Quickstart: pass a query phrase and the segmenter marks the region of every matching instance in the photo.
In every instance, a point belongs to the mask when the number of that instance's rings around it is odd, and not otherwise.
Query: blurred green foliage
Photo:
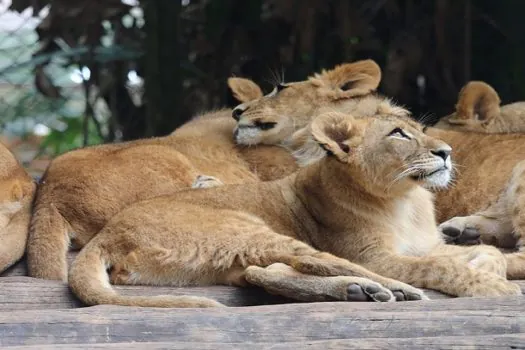
[[[78,117],[63,117],[56,120],[54,129],[52,126],[50,133],[45,138],[41,145],[41,152],[49,153],[52,155],[58,155],[67,151],[78,148],[83,147],[84,133],[84,119],[83,115]],[[88,119],[88,145],[101,144],[103,140],[98,133],[93,122]]]

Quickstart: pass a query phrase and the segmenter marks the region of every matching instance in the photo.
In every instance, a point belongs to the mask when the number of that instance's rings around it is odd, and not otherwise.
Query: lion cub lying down
[[[66,254],[70,243],[75,248],[80,249],[118,212],[132,203],[190,188],[199,174],[209,175],[208,180],[215,178],[226,184],[235,184],[281,178],[298,169],[295,161],[288,151],[278,146],[237,147],[233,140],[234,118],[239,118],[238,114],[225,110],[199,117],[187,123],[168,136],[134,141],[125,143],[90,147],[69,152],[54,159],[45,174],[39,187],[35,202],[28,245],[28,265],[30,276],[49,279],[67,280],[67,268]],[[294,104],[298,95],[344,105],[353,110],[374,111],[388,103],[370,93],[378,87],[381,73],[375,62],[367,60],[342,65],[318,75],[316,86],[308,81],[298,83],[286,93],[276,94],[277,88],[270,94],[264,96],[256,84],[246,79],[232,78],[227,81],[236,98],[242,101],[248,115],[251,102],[258,101],[259,106],[279,108],[279,112],[272,115],[300,116],[307,119],[318,113],[316,108],[302,108]],[[244,130],[269,129],[276,133],[263,140],[279,144],[285,143],[295,130],[293,121],[287,125],[275,126],[266,113],[252,119],[254,126]],[[316,89],[321,82],[328,87],[322,91]],[[367,98],[362,104],[358,96]],[[201,182],[200,186],[210,184]],[[290,94],[295,88],[296,94]]]
[[[435,202],[437,221],[441,223],[443,232],[454,242],[468,241],[473,228],[478,231],[484,243],[490,243],[503,248],[518,248],[518,252],[507,255],[507,278],[512,279],[525,279],[525,135],[519,133],[511,134],[489,134],[441,129],[429,126],[427,135],[443,140],[454,148],[454,158],[458,170],[454,175],[454,186],[444,191],[436,191]],[[234,110],[238,120],[236,131],[236,142],[245,145],[255,145],[277,139],[281,131],[292,124],[296,130],[305,127],[313,118],[312,114],[305,114],[301,117],[289,112],[291,108],[283,112],[280,105],[259,99],[237,106]],[[286,96],[289,104],[299,106],[303,110],[314,110],[319,111],[322,107],[328,110],[363,116],[390,114],[409,115],[406,111],[383,98],[383,104],[375,103],[381,96],[363,96],[350,100],[355,104],[365,105],[373,101],[376,108],[368,108],[377,112],[373,114],[363,113],[364,108],[357,109],[347,102],[342,104],[336,100],[323,98],[323,96],[333,96],[332,86],[326,83],[316,75],[306,81],[284,84],[271,100],[278,100]],[[263,118],[267,122],[271,122],[272,128],[257,128],[257,122]],[[297,88],[309,83],[311,88],[306,94]],[[343,96],[347,93],[341,89],[335,96]]]
[[[82,250],[70,270],[69,284],[73,292],[86,304],[108,304],[168,307],[194,307],[217,306],[218,302],[205,298],[167,296],[149,297],[120,296],[108,282],[124,284],[182,285],[199,284],[256,284],[276,293],[301,300],[349,300],[357,287],[374,300],[386,301],[392,299],[392,291],[400,299],[424,299],[422,292],[398,281],[377,275],[347,260],[352,260],[377,273],[422,287],[460,296],[495,296],[520,294],[519,286],[505,280],[505,258],[496,248],[488,246],[462,247],[445,245],[435,225],[431,193],[422,187],[444,187],[450,179],[450,147],[443,142],[425,135],[420,125],[407,118],[388,116],[355,119],[348,115],[330,112],[314,119],[310,127],[312,139],[304,145],[327,152],[301,152],[314,162],[286,178],[272,182],[222,186],[208,189],[186,191],[137,203],[117,214]]]
[[[436,128],[463,131],[471,131],[487,133],[510,133],[525,132],[525,102],[517,102],[505,105],[500,108],[501,101],[496,91],[489,85],[481,81],[471,81],[463,87],[459,94],[458,100],[455,113],[440,119],[438,123],[434,125]]]
[[[0,272],[2,272],[20,259],[23,255],[25,250],[31,212],[31,208],[33,197],[36,187],[34,181],[18,162],[14,156],[5,146],[0,143]]]

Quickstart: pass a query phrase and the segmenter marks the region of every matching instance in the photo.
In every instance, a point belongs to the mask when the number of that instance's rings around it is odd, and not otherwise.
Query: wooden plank
[[[0,311],[51,309],[68,309],[84,306],[70,291],[67,285],[58,281],[51,281],[22,276],[0,277]],[[286,303],[293,302],[293,300],[269,294],[258,288],[240,288],[225,286],[191,287],[184,288],[170,287],[138,286],[115,286],[116,290],[125,295],[133,295],[148,296],[164,294],[206,296],[217,300],[228,306],[249,306]],[[432,291],[428,291],[428,295],[433,299],[449,298],[448,296]]]
[[[60,309],[68,309],[84,306],[70,291],[66,284],[58,281],[51,281],[20,276],[22,277],[0,277],[0,311]],[[122,294],[147,296],[163,294],[204,296],[213,298],[229,306],[245,306],[287,303],[293,301],[283,297],[272,295],[259,288],[238,288],[226,286],[193,287],[187,288],[143,286],[118,286],[114,287]]]
[[[51,344],[76,344],[136,342],[213,342],[217,343],[272,342],[276,343],[363,338],[370,337],[379,338],[450,337],[525,334],[525,297],[509,297],[507,298],[477,299],[480,305],[488,304],[492,307],[488,310],[465,311],[461,310],[447,311],[448,307],[468,299],[456,299],[387,304],[357,303],[316,303],[234,308],[196,309],[164,309],[100,306],[67,310],[29,310],[13,313],[0,313],[0,346]],[[499,308],[501,304],[514,306],[511,311]],[[432,309],[447,310],[430,312],[426,310],[433,304]],[[407,307],[425,310],[407,312]],[[376,310],[388,307],[388,311]]]
[[[66,284],[56,281],[50,281],[21,276],[19,277],[0,277],[0,311],[51,309],[68,309],[83,306],[69,290]],[[191,287],[184,288],[170,287],[136,286],[115,286],[120,293],[127,295],[134,295],[147,296],[164,294],[206,296],[217,300],[228,306],[247,306],[273,304],[288,303],[293,300],[269,294],[258,288],[240,288],[225,286]],[[434,291],[427,291],[427,295],[433,299],[449,298],[445,295]],[[458,305],[468,305],[476,310],[479,305],[472,305],[472,301],[464,301]],[[520,286],[525,289],[525,281],[519,281]]]
[[[198,349],[205,350],[228,349],[239,349],[262,350],[269,349],[276,350],[321,349],[333,350],[340,349],[387,350],[401,348],[408,350],[413,349],[488,349],[525,349],[525,334],[515,334],[513,335],[496,335],[469,337],[437,337],[415,338],[369,338],[296,342],[272,343],[236,343],[226,342],[222,343],[212,342],[135,342],[90,344],[68,344],[17,346],[7,348],[11,350],[27,350],[40,349],[44,350],[61,349],[127,349],[131,350],[138,349],[158,350]]]
[[[26,277],[1,277],[0,282],[0,311],[60,309],[69,309],[83,306],[69,290],[66,284],[56,281],[50,281]],[[115,287],[121,294],[146,296],[163,294],[204,296],[216,299],[228,306],[243,306],[268,305],[293,302],[292,300],[269,294],[258,288],[240,288],[225,286],[193,287],[182,288],[172,287],[132,286],[117,286]],[[458,310],[474,310],[478,309],[489,310],[493,308],[492,303],[480,305],[478,298],[463,298],[457,302],[447,304],[447,308]],[[383,310],[390,310],[390,304],[379,304],[371,306],[367,303],[361,303],[356,308]],[[421,310],[422,305],[411,302],[404,306],[406,311]],[[509,300],[508,304],[500,302],[497,306],[511,310],[517,305]],[[438,304],[425,304],[425,311],[440,310]],[[429,295],[437,297],[433,300],[448,298],[444,295],[433,291],[428,291]],[[525,281],[520,281],[521,285],[525,287]]]
[[[57,309],[67,309],[84,306],[78,299],[77,300],[69,290],[66,284],[58,281],[50,281],[26,277],[0,277],[0,312],[20,310]]]

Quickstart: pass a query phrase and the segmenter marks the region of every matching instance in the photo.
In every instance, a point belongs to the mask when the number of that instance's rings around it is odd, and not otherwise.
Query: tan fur
[[[454,186],[448,190],[436,193],[437,217],[443,229],[452,226],[462,231],[468,227],[476,228],[480,233],[483,242],[506,248],[518,247],[522,251],[509,256],[508,277],[514,279],[525,279],[525,216],[525,136],[518,134],[491,134],[469,133],[429,128],[428,134],[443,139],[454,148],[454,155],[458,168]]]
[[[36,186],[33,180],[18,162],[14,156],[5,146],[0,143],[0,272],[2,272],[17,261],[23,256],[25,250],[31,212],[31,207]]]
[[[501,102],[498,93],[489,85],[480,81],[471,81],[463,87],[459,94],[458,101],[455,113],[442,118],[435,126],[436,128],[463,131],[471,131],[489,133],[508,133],[525,132],[525,102],[517,102],[500,107]]]
[[[364,116],[385,112],[403,115],[409,112],[392,104],[388,99],[371,94],[377,87],[380,81],[381,73],[379,66],[373,61],[366,60],[340,65],[331,70],[318,74],[305,81],[286,83],[281,91],[276,90],[262,98],[241,104],[234,109],[239,118],[235,133],[236,143],[243,145],[266,144],[274,144],[288,146],[291,141],[292,134],[309,123],[313,117],[325,111],[335,109]],[[265,124],[273,126],[266,130],[260,126]]]
[[[204,115],[189,122],[168,136],[119,144],[98,146],[77,150],[57,157],[48,168],[37,193],[28,246],[28,263],[30,276],[51,279],[67,280],[66,252],[70,243],[75,249],[84,246],[105,224],[109,218],[131,203],[161,195],[173,193],[191,186],[198,175],[210,176],[220,183],[233,184],[280,178],[296,170],[296,164],[290,153],[276,146],[236,147],[232,139],[235,122],[229,110]],[[348,105],[348,109],[369,110],[374,113],[383,105],[389,105],[383,100],[368,93],[377,87],[379,80],[377,65],[369,60],[339,67],[303,83],[294,84],[288,91],[304,92],[320,90],[323,95],[323,100]],[[285,94],[261,96],[261,91],[252,81],[239,78],[230,78],[228,82],[234,94],[248,111],[252,101],[263,101],[275,107],[283,106],[280,112],[295,118],[302,115],[303,111],[292,107],[288,101],[298,97]],[[338,93],[339,88],[333,85],[333,78],[323,79],[324,75],[331,76],[341,69],[345,74],[336,81],[342,84],[346,81],[355,82],[342,94]],[[262,139],[263,143],[272,143],[275,138],[271,133]],[[327,96],[332,89],[337,96]],[[352,101],[362,94],[357,103]]]
[[[525,155],[525,135],[513,134],[500,134],[488,135],[480,133],[445,130],[430,127],[427,133],[441,139],[453,147],[453,156],[456,166],[453,184],[447,191],[438,191],[436,195],[436,210],[438,223],[460,216],[472,215],[452,222],[442,223],[462,230],[467,227],[474,227],[480,231],[484,242],[503,247],[508,246],[522,248],[525,244],[525,173],[524,169]],[[240,117],[238,125],[253,125],[255,119],[268,118],[273,122],[277,123],[275,129],[280,130],[288,128],[286,133],[277,133],[272,129],[237,137],[237,142],[244,144],[257,144],[262,142],[294,145],[296,137],[301,143],[304,135],[302,130],[313,118],[324,110],[347,112],[352,108],[356,115],[390,114],[402,116],[410,114],[384,97],[381,104],[376,103],[380,96],[374,96],[376,111],[371,114],[363,113],[363,107],[371,97],[367,96],[342,102],[326,100],[323,86],[312,86],[310,80],[295,83],[276,94],[273,98],[288,94],[279,101],[286,101],[286,107],[269,99],[261,99],[250,102],[249,107]],[[515,279],[525,278],[525,252],[507,256],[509,265],[507,277]],[[299,160],[313,156],[311,152],[321,154],[316,148],[298,156]],[[306,98],[301,97],[301,92],[294,91],[293,86],[301,86]],[[292,112],[288,114],[282,111],[294,111],[294,105],[301,114],[297,116]],[[366,108],[370,113],[374,108]]]
[[[420,292],[396,281],[376,275],[345,259],[353,260],[378,273],[422,287],[431,288],[458,296],[491,296],[520,294],[520,289],[500,275],[505,273],[505,260],[496,248],[488,246],[466,247],[446,246],[435,224],[431,194],[420,185],[443,186],[449,180],[450,164],[445,157],[450,148],[441,141],[424,135],[419,125],[411,120],[390,116],[355,120],[347,115],[327,113],[314,120],[310,129],[313,139],[332,154],[283,179],[269,182],[222,186],[196,191],[186,191],[137,203],[125,209],[110,220],[100,233],[80,252],[70,271],[69,284],[73,292],[86,304],[111,304],[160,307],[217,306],[213,300],[196,300],[190,304],[188,297],[169,297],[141,298],[118,295],[109,283],[166,285],[215,284],[245,285],[247,281],[266,287],[271,291],[303,300],[312,298],[301,289],[316,284],[337,300],[346,300],[349,282],[368,289],[370,280],[355,280],[348,277],[369,278],[392,290],[400,289],[421,298]],[[293,267],[298,273],[287,272],[275,267],[271,270],[259,269],[276,263],[283,263]],[[331,278],[303,281],[300,273]],[[407,140],[394,131],[399,128],[412,137]],[[296,275],[302,283],[285,282]]]

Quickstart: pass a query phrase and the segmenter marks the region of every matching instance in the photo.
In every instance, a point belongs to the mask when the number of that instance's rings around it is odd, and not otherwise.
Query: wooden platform
[[[525,349],[525,297],[483,298],[449,298],[443,294],[428,291],[432,301],[388,303],[295,303],[280,297],[270,295],[257,288],[244,289],[218,286],[203,288],[173,288],[126,286],[116,287],[121,293],[131,295],[188,294],[212,297],[231,307],[218,309],[165,309],[104,306],[84,307],[72,295],[65,284],[24,277],[25,269],[22,263],[0,276],[0,346],[16,349],[83,349],[87,348],[142,349],[321,349]],[[525,289],[525,280],[519,284]]]

